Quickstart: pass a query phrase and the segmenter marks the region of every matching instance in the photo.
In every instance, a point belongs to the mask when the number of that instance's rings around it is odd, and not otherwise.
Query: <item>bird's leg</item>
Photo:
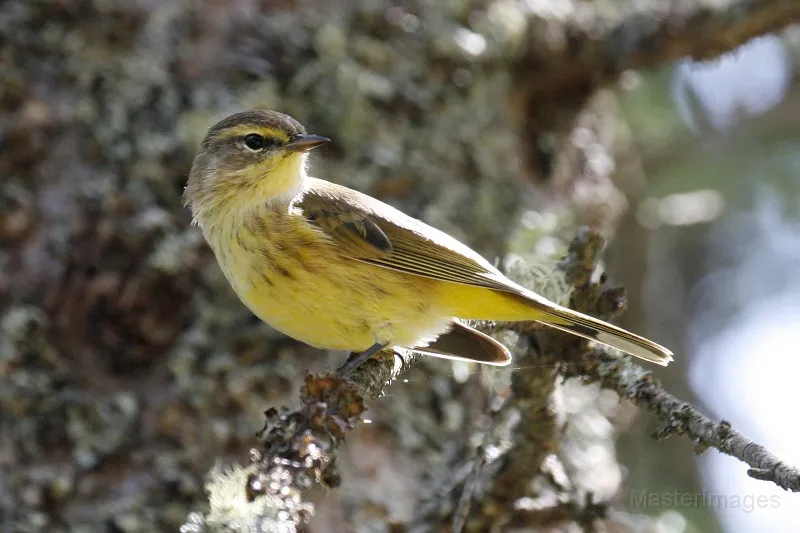
[[[362,364],[369,359],[375,354],[386,347],[388,343],[380,344],[382,343],[376,343],[362,353],[352,353],[348,359],[337,371],[338,377],[346,377],[358,368]]]

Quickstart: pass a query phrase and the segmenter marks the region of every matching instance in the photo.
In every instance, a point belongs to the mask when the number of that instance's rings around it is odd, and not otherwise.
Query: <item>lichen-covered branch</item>
[[[793,0],[701,0],[697,1],[644,2],[634,6],[624,2],[618,3],[615,9],[598,9],[594,17],[585,17],[585,9],[592,9],[575,1],[570,3],[571,13],[561,24],[554,26],[548,11],[529,17],[528,47],[520,63],[518,84],[527,102],[524,127],[530,149],[528,162],[540,178],[551,177],[553,159],[563,146],[552,137],[560,137],[570,130],[575,116],[598,89],[615,80],[626,70],[654,68],[682,58],[709,59],[731,50],[758,36],[777,31],[800,21],[800,2]],[[558,101],[557,107],[540,103]],[[542,75],[557,70],[557,75]]]
[[[621,2],[616,10],[596,11],[596,17],[581,16],[576,1],[573,5],[572,17],[568,17],[559,29],[559,39],[546,39],[535,28],[553,22],[549,17],[535,14],[530,18],[530,45],[525,60],[536,68],[555,55],[568,63],[562,66],[565,77],[541,79],[541,90],[551,91],[556,88],[550,84],[563,84],[582,79],[611,80],[627,69],[649,68],[661,65],[667,61],[690,57],[697,59],[709,59],[731,50],[755,37],[779,30],[800,21],[800,4],[792,0],[701,0],[697,1],[639,4],[635,7]]]
[[[406,358],[396,366],[392,351],[369,360],[356,369],[349,378],[342,378],[336,373],[320,376],[307,375],[300,394],[301,408],[291,413],[280,413],[273,408],[266,412],[267,424],[262,452],[256,458],[257,472],[250,476],[247,486],[248,495],[250,499],[284,490],[287,485],[297,489],[306,488],[315,482],[330,487],[338,487],[340,480],[335,467],[335,450],[345,437],[347,432],[357,426],[366,408],[365,401],[378,397],[402,369],[413,363],[413,359]],[[274,482],[276,469],[280,471],[280,482],[276,488]]]
[[[665,425],[655,436],[661,440],[672,434],[684,435],[692,440],[698,453],[712,447],[739,459],[751,466],[747,474],[757,479],[772,481],[782,488],[796,492],[800,490],[800,470],[783,462],[762,446],[737,433],[726,421],[715,423],[691,405],[678,399],[663,389],[657,379],[629,357],[620,357],[604,348],[597,348],[577,358],[569,358],[561,373],[565,377],[576,377],[615,391],[622,398],[631,400],[637,405],[655,414]],[[592,269],[588,266],[593,264],[602,247],[603,237],[583,228],[570,245],[570,253],[562,265],[568,275],[576,272],[581,278],[570,278],[577,287],[581,287],[580,281],[589,279]],[[594,301],[598,307],[594,310],[601,316],[607,312],[619,313],[624,306],[618,297],[604,297],[596,292],[603,284],[586,284],[586,290],[576,292],[573,296],[573,304],[578,309],[584,309]],[[570,268],[574,261],[583,267]]]
[[[513,410],[518,413],[519,421],[515,427],[509,452],[501,459],[502,466],[489,484],[491,488],[481,495],[479,509],[469,522],[469,531],[484,531],[492,525],[518,523],[521,516],[515,504],[520,498],[539,496],[531,491],[532,480],[536,477],[549,477],[548,469],[544,464],[545,459],[558,451],[560,425],[556,414],[550,404],[555,385],[561,375],[561,366],[565,360],[582,359],[586,351],[586,343],[582,340],[533,323],[505,324],[528,337],[531,347],[518,357],[521,365],[535,364],[537,370],[534,374],[517,372],[512,375],[512,395],[504,407],[504,411]],[[621,288],[606,286],[604,277],[599,283],[592,283],[591,278],[605,244],[605,238],[585,227],[579,230],[569,247],[567,256],[559,263],[559,268],[572,288],[570,306],[577,310],[607,319],[624,311],[625,303]],[[546,517],[561,516],[552,510],[552,506],[544,506],[536,513],[526,513],[526,523],[547,523]],[[577,522],[585,507],[574,501],[560,509],[573,509],[571,518]]]
[[[528,383],[513,381],[513,395],[503,410],[518,409],[520,419],[513,433],[513,441],[507,454],[498,460],[502,466],[495,470],[492,478],[483,482],[490,487],[476,499],[479,503],[468,520],[456,515],[457,523],[466,523],[465,530],[478,532],[499,524],[514,526],[550,525],[568,520],[589,527],[591,522],[604,516],[604,502],[581,502],[578,494],[565,494],[566,502],[534,509],[520,509],[515,504],[520,498],[538,496],[530,490],[534,477],[549,477],[543,459],[558,449],[558,440],[553,436],[558,428],[554,413],[546,407],[556,379],[576,377],[612,390],[655,414],[667,424],[657,437],[663,438],[673,433],[685,435],[692,439],[698,452],[712,446],[753,466],[747,473],[755,478],[769,480],[788,490],[800,491],[800,472],[781,461],[762,446],[743,437],[726,422],[714,423],[691,406],[666,392],[650,374],[630,358],[612,354],[605,348],[587,349],[584,341],[529,324],[508,325],[529,335],[535,335],[540,345],[549,349],[530,350],[523,356],[537,362],[537,376],[544,375],[548,380],[530,379]],[[603,236],[584,227],[570,244],[568,254],[559,265],[570,284],[574,287],[570,304],[575,309],[608,319],[623,312],[626,306],[623,290],[619,287],[607,287],[603,275],[597,284],[590,281],[605,244]],[[479,455],[474,461],[483,461]]]
[[[783,462],[762,446],[741,435],[726,422],[713,422],[691,405],[678,399],[663,389],[657,379],[629,357],[620,357],[604,348],[597,348],[578,357],[568,357],[560,373],[565,377],[578,377],[589,383],[597,383],[616,392],[623,398],[631,400],[637,405],[653,413],[667,425],[655,436],[661,439],[673,434],[685,435],[694,442],[698,453],[710,448],[715,448],[752,466],[747,472],[751,477],[772,481],[782,488],[796,492],[800,490],[800,470]],[[587,280],[593,270],[588,267],[595,262],[603,242],[602,236],[583,228],[571,244],[569,257],[561,264],[574,284],[577,280],[576,288],[585,287],[573,294],[573,305],[580,310],[595,307],[594,311],[600,316],[619,313],[624,307],[619,295],[611,292],[604,296],[596,291],[602,290],[602,283],[581,285],[580,280]],[[574,263],[580,266],[570,268]],[[576,280],[574,272],[580,276]]]
[[[605,388],[613,390],[622,398],[631,400],[637,405],[655,414],[665,425],[655,436],[661,440],[673,434],[684,435],[692,440],[698,453],[713,447],[750,465],[748,475],[754,478],[773,482],[782,488],[795,492],[800,491],[800,470],[782,461],[762,446],[741,435],[726,421],[714,422],[700,412],[693,406],[678,399],[663,389],[657,379],[629,357],[620,357],[604,348],[597,348],[579,358],[569,358],[567,364],[561,369],[563,377],[578,377],[589,383],[597,383]],[[601,236],[584,228],[572,242],[569,255],[562,265],[570,280],[578,287],[584,286],[587,290],[576,292],[573,296],[573,303],[577,309],[583,309],[593,301],[600,307],[593,310],[602,316],[608,312],[618,313],[623,307],[618,297],[602,297],[596,293],[601,284],[581,284],[582,279],[587,281],[593,269],[590,269],[602,247],[603,240]],[[581,266],[570,268],[574,261]]]
[[[189,524],[204,531],[213,532],[226,531],[224,524],[246,523],[249,531],[293,531],[308,520],[314,507],[304,501],[304,492],[317,483],[332,489],[341,483],[336,466],[336,451],[348,432],[358,425],[366,408],[365,401],[377,398],[402,370],[413,364],[419,356],[409,352],[397,354],[390,351],[382,353],[358,367],[346,380],[335,372],[320,376],[306,375],[300,394],[301,407],[291,412],[270,408],[265,414],[267,421],[263,432],[264,442],[261,450],[253,450],[247,478],[239,477],[243,485],[237,487],[222,481],[233,476],[228,472],[217,470],[211,473],[209,492],[216,490],[235,494],[238,489],[250,504],[257,499],[267,503],[253,507],[241,501],[239,505],[212,508],[211,519],[198,514],[191,515]]]
[[[580,378],[587,382],[599,384],[603,387],[617,392],[621,398],[630,400],[638,406],[652,413],[666,425],[653,435],[659,440],[674,434],[685,436],[693,442],[697,453],[701,453],[710,448],[714,448],[749,465],[748,475],[756,479],[770,481],[786,490],[800,493],[800,470],[782,461],[763,446],[750,440],[739,433],[726,421],[714,422],[691,405],[673,396],[662,388],[659,381],[629,358],[621,358],[609,354],[604,350],[597,350],[581,361],[572,361],[565,371],[566,376]]]

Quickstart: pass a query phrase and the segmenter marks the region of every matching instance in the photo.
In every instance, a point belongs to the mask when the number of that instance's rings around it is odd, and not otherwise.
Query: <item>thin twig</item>
[[[630,358],[610,354],[606,348],[597,348],[588,353],[570,355],[562,370],[564,377],[578,377],[589,383],[599,383],[602,387],[616,391],[622,398],[626,398],[654,413],[665,425],[654,437],[661,439],[673,434],[687,435],[695,444],[698,454],[711,446],[752,466],[748,473],[752,478],[772,481],[786,490],[800,491],[800,470],[786,464],[763,447],[742,436],[725,421],[715,423],[692,406],[676,398],[664,390],[656,378]],[[603,245],[602,236],[583,227],[570,245],[568,257],[561,264],[570,282],[577,286],[571,305],[576,309],[603,317],[617,314],[624,309],[624,296],[615,289],[605,289],[602,282],[597,284],[586,283]]]
[[[622,397],[651,412],[666,425],[653,436],[659,440],[674,434],[686,436],[695,444],[695,449],[699,454],[709,448],[714,448],[749,465],[748,475],[756,479],[773,482],[783,489],[794,492],[800,491],[800,470],[785,463],[765,448],[740,434],[726,421],[714,422],[691,405],[675,397],[664,390],[658,380],[629,358],[613,356],[604,350],[598,348],[589,356],[579,361],[571,363],[565,373],[566,377],[577,377],[591,383],[597,383],[604,388],[614,390]]]
[[[453,533],[461,533],[470,511],[472,498],[478,480],[481,472],[486,461],[486,455],[485,444],[488,437],[489,433],[488,430],[484,438],[484,443],[476,449],[476,455],[472,465],[472,469],[469,476],[464,484],[458,504],[454,514],[452,529]]]

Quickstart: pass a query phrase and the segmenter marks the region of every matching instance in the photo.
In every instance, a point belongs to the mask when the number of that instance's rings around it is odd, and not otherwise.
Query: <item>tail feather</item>
[[[547,313],[547,318],[536,320],[546,325],[618,349],[631,355],[666,367],[669,362],[673,361],[672,352],[666,348],[658,344],[603,321],[577,312],[569,309],[555,306],[541,309]]]

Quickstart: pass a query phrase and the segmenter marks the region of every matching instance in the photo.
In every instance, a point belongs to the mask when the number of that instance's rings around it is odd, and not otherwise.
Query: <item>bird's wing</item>
[[[296,205],[301,208],[303,215],[329,236],[353,258],[366,260],[383,258],[392,254],[393,246],[389,238],[377,223],[369,216],[365,215],[362,211],[349,208],[343,199],[316,194],[316,190],[304,194],[303,200]]]
[[[657,344],[600,320],[557,305],[513,283],[473,250],[447,235],[375,199],[347,188],[323,181],[310,178],[306,190],[294,203],[294,207],[339,245],[342,253],[353,259],[412,274],[439,280],[489,288],[520,296],[538,310],[539,314],[532,319],[585,338],[596,341],[664,366],[673,359],[671,352]],[[462,338],[444,339],[442,346],[432,345],[430,353],[441,357],[454,356],[453,349]],[[465,336],[464,330],[456,330],[456,335]],[[494,364],[502,364],[504,360],[499,356]]]
[[[484,287],[516,293],[514,285],[505,280],[504,276],[486,260],[468,247],[444,233],[404,214],[388,205],[351,189],[320,180],[309,178],[308,188],[293,204],[301,213],[340,246],[342,253],[354,259],[413,274],[439,280]]]
[[[454,321],[451,329],[426,346],[413,348],[413,351],[441,358],[477,362],[497,366],[507,366],[512,360],[511,352],[500,342],[485,334],[458,321]]]

